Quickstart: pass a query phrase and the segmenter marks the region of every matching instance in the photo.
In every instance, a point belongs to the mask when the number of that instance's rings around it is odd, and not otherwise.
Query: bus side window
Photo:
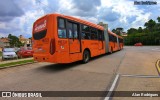
[[[113,35],[109,34],[109,41],[110,41],[114,40],[112,38],[112,36]]]
[[[65,20],[61,18],[59,18],[58,21],[58,37],[61,38],[67,38],[66,31],[66,29]]]
[[[73,24],[74,30],[73,35],[74,33],[74,38],[77,39],[78,37],[78,25],[77,24]]]
[[[81,28],[82,28],[81,37],[83,39],[91,39],[90,32],[90,27],[85,25],[82,25]]]
[[[73,30],[72,23],[68,22],[68,26],[69,38],[73,38]]]
[[[70,22],[68,22],[68,26],[69,38],[73,38],[78,39],[78,25],[74,23]]]
[[[104,31],[102,31],[102,40],[104,41],[105,40]]]
[[[97,29],[93,28],[91,28],[91,39],[96,40],[98,39],[97,34]]]
[[[123,43],[123,39],[119,38],[120,39],[120,43]]]
[[[118,42],[120,43],[120,38],[118,38]]]
[[[117,38],[118,37],[114,36],[114,42],[117,42]]]
[[[82,32],[82,39],[90,39],[90,34],[88,33]]]
[[[104,40],[104,36],[102,35],[104,35],[103,31],[99,30],[98,31],[98,40],[102,40],[100,41]]]

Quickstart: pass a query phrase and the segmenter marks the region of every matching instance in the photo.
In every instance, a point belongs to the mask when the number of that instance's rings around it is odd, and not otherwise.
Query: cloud
[[[21,34],[25,34],[26,35],[31,36],[32,32],[32,28],[33,24],[35,21],[37,19],[44,15],[44,11],[42,9],[41,12],[35,11],[30,11],[26,12],[26,14],[19,18],[14,21],[14,22],[18,21],[19,22],[19,26],[21,30]]]
[[[3,33],[0,33],[0,37],[7,37],[7,34]]]
[[[88,12],[94,10],[92,9],[96,9],[96,7],[101,5],[101,1],[99,0],[74,0],[72,1],[73,5],[73,8],[76,8],[85,12],[88,11]]]
[[[143,9],[141,9],[134,5],[134,1],[132,0],[114,0],[114,3],[113,0],[101,0],[102,4],[102,10],[99,11],[103,11],[103,7],[108,13],[109,14],[105,13],[102,13],[98,16],[101,16],[103,19],[106,18],[104,21],[108,23],[110,28],[112,29],[115,28],[120,27],[124,28],[125,31],[131,27],[138,28],[136,27],[143,26],[145,22],[149,20],[151,15],[151,13],[149,10],[148,12]],[[107,20],[107,16],[109,16],[108,18]],[[109,10],[106,10],[107,9]]]
[[[9,21],[13,19],[15,17],[20,16],[24,14],[23,10],[16,4],[15,3],[13,0],[3,0],[2,2],[1,0],[0,7],[1,7],[0,12],[0,21]]]
[[[15,31],[19,30],[21,28],[17,27],[17,23],[12,23],[8,24],[4,23],[0,23],[0,32],[3,33],[13,33]]]
[[[120,14],[112,10],[114,9],[111,7],[102,7],[99,9],[98,16],[100,20],[103,20],[108,22],[112,22],[119,19],[120,15]]]
[[[10,33],[16,35],[16,36],[23,35],[26,37],[31,37],[32,31],[32,26],[34,21],[45,14],[44,10],[42,9],[46,6],[44,4],[40,6],[35,6],[38,5],[34,0],[21,0],[24,2],[19,2],[19,0],[15,0],[14,5],[18,7],[20,9],[16,9],[18,10],[25,11],[25,14],[24,12],[16,16],[10,16],[12,15],[7,13],[5,17],[1,18],[4,20],[2,21],[0,16],[0,31],[1,35],[0,36],[6,36]],[[44,0],[46,4],[47,4],[48,1],[46,0]],[[11,10],[11,11],[15,11],[13,10],[15,9]],[[11,18],[10,19],[10,20],[7,19]],[[3,15],[4,17],[4,14]]]
[[[132,27],[137,28],[141,26],[143,27],[145,22],[147,22],[148,21],[150,16],[151,16],[151,13],[145,13],[147,14],[139,15],[140,16],[136,17],[136,20],[132,22],[130,26],[128,27]]]
[[[59,12],[63,13],[64,14],[75,16],[85,17],[89,17],[96,16],[96,14],[98,10],[97,6],[98,8],[101,4],[101,1],[99,0],[66,0],[68,1],[64,0],[60,0],[60,7]]]
[[[137,16],[131,16],[127,18],[128,22],[129,23],[133,23],[131,22],[135,21]]]
[[[59,13],[76,17],[95,23],[102,21],[108,24],[108,25],[111,30],[114,28],[120,27],[124,28],[125,31],[130,28],[132,27],[136,28],[141,26],[142,28],[144,24],[144,23],[150,19],[151,18],[155,20],[159,15],[160,14],[156,12],[160,9],[160,1],[156,1],[159,3],[157,5],[151,6],[135,6],[133,0],[19,0],[2,0],[0,4],[1,7],[0,12],[0,36],[9,35],[7,34],[11,33],[17,36],[21,34],[27,37],[30,37],[32,33],[32,26],[34,21],[45,14],[58,12]]]
[[[95,0],[97,1],[89,0],[84,0],[86,1],[78,0],[70,0],[68,1],[64,0],[60,0],[60,13],[61,11],[64,15],[65,14],[78,17],[83,19],[88,20],[95,23],[102,21],[109,24],[109,26],[111,29],[119,27],[122,27],[126,29],[130,28],[130,26],[134,26],[134,27],[138,26],[142,26],[144,23],[144,22],[148,20],[150,16],[150,12],[146,12],[142,9],[137,9],[139,8],[135,6],[133,1],[121,0],[114,0],[114,3],[113,0]],[[145,15],[147,16],[144,16]]]

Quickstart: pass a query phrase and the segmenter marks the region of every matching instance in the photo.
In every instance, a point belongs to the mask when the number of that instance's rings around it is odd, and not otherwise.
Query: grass
[[[12,66],[21,64],[32,63],[34,62],[33,58],[32,60],[25,60],[21,61],[13,62],[2,64],[0,64],[0,68],[7,67],[8,66]]]
[[[2,56],[2,52],[0,50],[0,58]]]

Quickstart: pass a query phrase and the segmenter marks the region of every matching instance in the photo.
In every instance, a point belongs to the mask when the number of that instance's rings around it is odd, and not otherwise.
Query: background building
[[[125,32],[123,32],[122,31],[121,36],[127,36],[129,35]]]
[[[9,39],[7,37],[3,37],[1,38],[0,39],[0,51],[2,51],[2,48],[6,47],[10,47]]]
[[[108,29],[108,24],[104,24],[103,22],[99,22],[98,25],[102,26],[106,29]]]
[[[27,47],[31,46],[31,38],[26,38],[21,35],[19,37],[19,41],[24,44],[25,47]]]
[[[9,39],[6,37],[2,37],[1,39],[0,37],[0,41],[4,46],[5,47],[9,47],[10,46]]]

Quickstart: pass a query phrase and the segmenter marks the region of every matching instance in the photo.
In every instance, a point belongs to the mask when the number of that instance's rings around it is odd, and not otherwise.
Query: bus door
[[[78,29],[79,24],[74,23],[70,22],[68,22],[68,29],[69,43],[69,49],[70,51],[68,52],[73,53],[79,53],[80,51],[80,46],[79,33],[79,27]]]
[[[100,30],[98,30],[98,47],[99,49],[103,49],[103,37],[104,39],[103,32]]]

